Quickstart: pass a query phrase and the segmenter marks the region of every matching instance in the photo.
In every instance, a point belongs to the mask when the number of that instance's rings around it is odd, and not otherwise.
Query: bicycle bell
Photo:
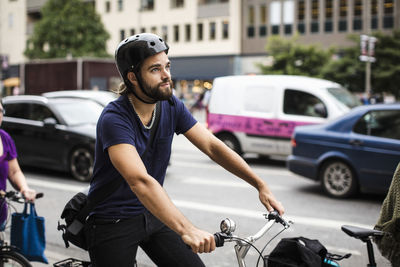
[[[235,231],[236,227],[236,225],[234,221],[228,218],[227,218],[223,220],[222,219],[220,226],[220,228],[221,232],[226,233],[224,234],[230,235]]]

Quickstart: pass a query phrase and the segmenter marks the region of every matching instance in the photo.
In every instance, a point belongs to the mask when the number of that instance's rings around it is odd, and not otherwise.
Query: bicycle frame
[[[235,247],[234,245],[234,247],[238,263],[240,267],[246,267],[245,258],[251,246],[251,245],[245,242],[238,240],[237,239]],[[245,240],[252,244],[253,243],[259,239],[274,225],[275,221],[276,220],[272,221],[269,221],[265,224],[263,228],[258,231],[255,235],[245,238]]]

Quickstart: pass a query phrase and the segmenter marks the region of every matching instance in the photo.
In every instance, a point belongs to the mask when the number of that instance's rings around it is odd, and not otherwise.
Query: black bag
[[[100,203],[118,189],[123,183],[124,179],[115,179],[100,188],[95,195],[91,195],[90,200],[88,197],[89,187],[83,191],[76,194],[69,200],[62,211],[61,218],[65,220],[65,224],[61,224],[58,222],[57,230],[62,231],[62,237],[67,249],[69,246],[69,242],[82,249],[88,250],[88,247],[84,228],[86,223],[86,220],[93,208]],[[158,127],[161,111],[161,103],[157,101],[156,108],[155,121],[150,133],[150,136],[146,148],[141,157],[144,158],[144,156],[152,145],[154,140],[156,131]]]
[[[268,267],[321,267],[324,259],[325,259],[327,252],[326,248],[317,240],[313,240],[303,237],[296,237],[292,238],[283,238],[277,245],[267,258],[265,258]]]
[[[58,230],[62,230],[63,232],[62,236],[64,241],[67,248],[69,247],[69,242],[82,249],[87,250],[87,244],[86,239],[83,228],[84,227],[83,222],[80,227],[78,222],[74,223],[78,224],[71,228],[71,226],[79,213],[83,209],[87,203],[87,192],[79,192],[71,198],[71,200],[67,202],[61,215],[61,218],[65,220],[66,225],[61,225],[58,222]],[[71,229],[76,227],[79,227],[75,231]]]

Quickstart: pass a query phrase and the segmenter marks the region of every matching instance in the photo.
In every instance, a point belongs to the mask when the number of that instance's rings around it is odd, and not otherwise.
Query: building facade
[[[212,79],[219,76],[242,74],[256,74],[260,72],[255,64],[271,64],[264,50],[269,37],[275,35],[290,38],[296,35],[301,44],[319,44],[325,48],[355,45],[346,38],[350,34],[365,34],[377,31],[388,32],[400,28],[400,0],[84,0],[93,3],[111,37],[107,43],[108,54],[113,54],[118,43],[128,36],[143,32],[153,32],[163,37],[170,46],[169,55],[172,61],[172,72],[177,90],[189,94],[202,92],[206,88],[211,88]],[[17,65],[26,61],[23,55],[27,39],[33,32],[35,22],[41,19],[40,9],[47,0],[1,0],[0,5],[0,55],[7,58],[11,65]]]

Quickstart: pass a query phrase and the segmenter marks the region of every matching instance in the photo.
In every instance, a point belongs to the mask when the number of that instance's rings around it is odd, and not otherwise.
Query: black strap
[[[119,179],[114,179],[105,185],[100,188],[96,193],[97,194],[92,194],[90,200],[88,197],[88,203],[81,210],[77,216],[78,222],[84,222],[92,209],[101,202],[108,197],[120,187],[124,180],[123,177]],[[154,124],[150,131],[150,135],[145,150],[141,156],[143,160],[150,147],[152,147],[158,127],[161,113],[161,103],[159,100],[156,104],[156,111]],[[80,226],[77,227],[80,228]]]

